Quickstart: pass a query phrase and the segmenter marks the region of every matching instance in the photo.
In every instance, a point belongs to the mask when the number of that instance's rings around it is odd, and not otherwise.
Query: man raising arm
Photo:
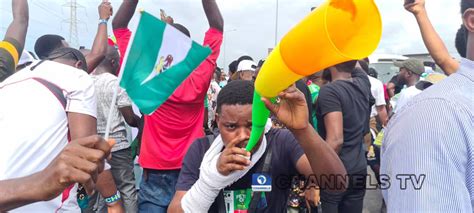
[[[433,58],[435,62],[439,65],[446,75],[450,75],[456,72],[459,68],[459,63],[449,54],[448,50],[444,44],[440,37],[434,28],[428,16],[427,12],[425,8],[425,0],[416,0],[411,4],[409,0],[405,0],[405,7],[409,12],[413,13],[417,21],[420,28],[421,33],[424,42],[430,54]]]
[[[175,187],[179,172],[182,166],[183,159],[189,147],[195,139],[204,136],[204,132],[202,126],[204,118],[204,100],[213,75],[223,39],[223,19],[215,0],[202,0],[202,4],[209,24],[209,28],[205,35],[203,45],[209,46],[212,51],[211,55],[205,60],[190,75],[176,90],[166,102],[161,105],[153,114],[145,116],[139,162],[144,169],[143,180],[140,186],[139,199],[139,211],[146,210],[157,212],[167,211],[166,210],[175,192]],[[190,33],[182,24],[174,23],[171,25],[186,35],[190,37]],[[123,5],[136,5],[125,1]],[[163,179],[170,180],[163,183]],[[120,14],[116,17],[122,17]],[[132,9],[128,9],[130,13]]]
[[[3,41],[0,41],[0,83],[4,80],[9,76],[14,73],[17,64],[24,47],[27,31],[29,18],[28,5],[27,0],[12,0],[12,8],[13,20],[8,28]]]

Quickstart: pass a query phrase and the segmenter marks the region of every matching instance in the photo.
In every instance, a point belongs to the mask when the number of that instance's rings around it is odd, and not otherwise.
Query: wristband
[[[103,24],[107,25],[108,21],[109,20],[103,19],[99,19],[99,25]]]
[[[120,193],[118,190],[116,194],[111,196],[112,197],[105,198],[105,201],[107,205],[112,204],[120,200],[121,198]]]

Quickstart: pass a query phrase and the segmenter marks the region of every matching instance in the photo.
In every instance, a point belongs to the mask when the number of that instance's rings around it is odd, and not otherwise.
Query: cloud
[[[238,57],[245,54],[249,55],[256,59],[266,58],[267,49],[273,47],[275,42],[275,34],[276,0],[217,0],[225,20],[225,29],[234,31],[225,33],[225,40],[218,63],[219,66],[225,66]],[[400,54],[421,53],[427,52],[424,46],[414,17],[403,8],[403,0],[376,0],[382,14],[384,26],[383,37],[378,49],[376,52]],[[67,0],[36,0],[29,1],[30,5],[31,20],[26,47],[31,50],[37,37],[47,33],[60,34],[69,40],[69,24],[63,21],[69,18],[69,8],[63,7]],[[162,8],[178,22],[188,27],[192,34],[192,38],[198,41],[202,41],[208,26],[200,0],[141,0],[139,6],[153,14],[159,15],[159,9]],[[455,53],[454,42],[455,34],[461,22],[458,1],[448,0],[427,1],[427,7],[431,19],[436,29],[451,52]],[[278,40],[310,12],[310,7],[320,5],[324,0],[279,0]],[[77,9],[80,22],[78,26],[79,38],[79,43],[87,47],[91,46],[97,29],[98,17],[97,10],[98,0],[78,0],[78,3],[85,7]],[[4,34],[7,27],[11,20],[11,1],[0,0],[0,35]],[[116,13],[122,0],[110,0]],[[132,28],[136,23],[136,16],[131,24]]]

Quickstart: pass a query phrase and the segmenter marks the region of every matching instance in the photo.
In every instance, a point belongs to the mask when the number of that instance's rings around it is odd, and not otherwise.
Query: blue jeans
[[[175,186],[177,182],[180,170],[166,171],[161,171],[144,169],[143,173],[142,180],[140,184],[140,188],[138,198],[139,207],[139,212],[144,213],[166,213],[169,205],[175,193]]]

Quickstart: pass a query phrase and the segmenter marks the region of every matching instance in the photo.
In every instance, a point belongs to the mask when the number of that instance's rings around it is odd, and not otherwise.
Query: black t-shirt
[[[338,80],[330,83],[322,87],[319,94],[316,105],[316,114],[318,121],[318,130],[322,138],[326,140],[326,130],[324,120],[325,115],[331,112],[342,112],[343,116],[343,127],[344,141],[339,156],[349,174],[357,173],[366,168],[365,150],[363,146],[364,136],[369,130],[369,122],[371,102],[370,83],[366,74],[359,71],[355,71],[352,77],[352,81],[348,81]]]
[[[389,82],[389,83],[393,83],[395,85],[395,89],[394,94],[396,94],[400,93],[404,86],[404,83],[398,79],[398,75],[397,75],[393,77],[392,78]]]
[[[259,209],[258,212],[286,212],[287,206],[287,201],[292,177],[297,176],[296,164],[299,159],[303,156],[304,152],[292,134],[289,130],[279,129],[272,129],[266,135],[268,144],[267,149],[272,149],[271,167],[272,185],[272,191],[266,196],[267,207],[263,209]],[[176,191],[188,191],[195,183],[199,177],[201,163],[206,151],[210,148],[210,144],[206,138],[201,138],[193,142],[188,151],[184,159],[176,187]],[[223,191],[246,190],[251,189],[252,179],[252,175],[260,171],[256,171],[266,161],[263,156],[252,169],[242,178]],[[216,200],[208,212],[218,212]]]

